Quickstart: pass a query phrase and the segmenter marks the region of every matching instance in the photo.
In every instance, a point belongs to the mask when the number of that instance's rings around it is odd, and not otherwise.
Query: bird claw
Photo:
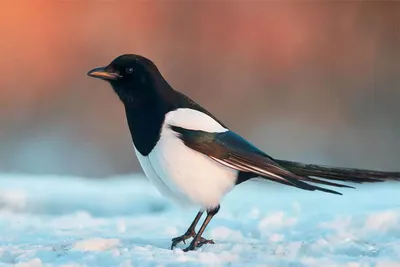
[[[185,252],[196,250],[195,249],[194,245],[193,247],[191,243],[187,248],[183,249],[184,253]]]
[[[196,234],[195,232],[188,232],[183,235],[176,237],[171,240],[172,242],[171,246],[171,250],[173,250],[175,246],[181,242],[184,242],[182,243],[186,244],[186,240],[192,237],[194,238]]]
[[[205,244],[215,244],[215,242],[211,239],[209,240],[202,237],[200,237],[198,242],[197,243],[193,240],[187,248],[183,249],[184,252],[193,251],[197,248],[199,248]]]
[[[211,239],[209,240],[202,237],[200,237],[197,242],[193,242],[196,240],[194,239],[192,241],[188,247],[183,250],[184,252],[188,252],[189,251],[194,250],[197,248],[199,248],[205,244],[214,244],[216,243],[212,240]],[[183,242],[186,246],[186,241],[187,239],[196,237],[196,233],[194,231],[192,232],[188,232],[183,235],[176,237],[172,239],[171,250],[173,250],[175,246],[181,242]]]
[[[215,244],[215,242],[211,239],[206,239],[202,237],[200,237],[198,245],[198,247],[203,245],[206,244]]]

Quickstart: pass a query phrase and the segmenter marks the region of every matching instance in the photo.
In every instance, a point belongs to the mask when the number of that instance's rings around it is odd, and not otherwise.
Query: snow
[[[84,251],[101,251],[110,250],[110,249],[115,247],[120,244],[120,243],[119,239],[114,239],[94,238],[90,238],[92,239],[88,239],[76,242],[72,249]]]
[[[331,195],[319,192],[309,192],[261,181],[244,183],[233,190],[222,202],[220,211],[211,222],[205,233],[204,237],[214,239],[216,245],[206,245],[194,252],[183,253],[184,243],[173,251],[169,250],[171,238],[184,233],[197,212],[196,208],[181,208],[163,199],[153,187],[140,175],[135,175],[99,180],[70,177],[46,176],[32,176],[17,174],[0,174],[0,266],[67,266],[71,267],[86,266],[214,266],[305,267],[400,267],[400,184],[384,183],[369,185],[358,185],[356,189],[343,189],[344,196]]]

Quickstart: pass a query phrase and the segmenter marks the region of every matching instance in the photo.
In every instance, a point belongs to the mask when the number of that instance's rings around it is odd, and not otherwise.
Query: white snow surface
[[[171,238],[184,233],[198,210],[191,208],[181,208],[167,201],[140,175],[136,175],[99,180],[69,177],[0,174],[0,266],[67,266],[71,267],[86,266],[157,266],[196,266],[317,267],[400,267],[400,184],[384,183],[369,185],[358,185],[356,189],[342,189],[343,196],[331,195],[320,192],[309,192],[262,181],[248,182],[236,187],[222,202],[220,211],[211,222],[203,237],[215,239],[216,245],[206,245],[196,251],[185,253],[181,250],[187,245],[182,244],[172,252],[169,248]]]

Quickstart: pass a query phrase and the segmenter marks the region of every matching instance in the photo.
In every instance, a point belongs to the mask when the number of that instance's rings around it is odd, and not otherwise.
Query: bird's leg
[[[171,250],[179,243],[182,242],[186,244],[185,241],[190,238],[193,237],[193,239],[196,235],[195,228],[198,223],[198,222],[202,216],[202,215],[204,211],[199,211],[195,218],[188,229],[187,229],[186,233],[180,236],[176,237],[172,239]]]
[[[200,247],[205,244],[208,243],[214,244],[214,241],[212,240],[208,240],[201,237],[205,229],[215,214],[219,211],[220,207],[219,205],[213,209],[209,210],[207,210],[207,216],[197,234],[192,241],[188,247],[183,250],[184,252],[188,252],[189,251],[194,250],[198,247]]]

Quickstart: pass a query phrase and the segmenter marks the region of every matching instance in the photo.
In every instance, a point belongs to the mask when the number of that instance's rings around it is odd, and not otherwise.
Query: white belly
[[[146,176],[150,181],[157,189],[160,193],[162,195],[176,202],[179,202],[179,200],[175,195],[158,175],[155,171],[151,164],[149,157],[145,157],[139,153],[134,145],[136,155],[143,170]]]
[[[160,138],[155,147],[146,158],[136,151],[141,165],[147,177],[155,185],[162,195],[182,204],[190,204],[199,206],[205,209],[216,207],[220,202],[222,196],[231,190],[235,184],[238,172],[217,162],[202,154],[185,146],[182,140],[178,138],[176,133],[171,130],[168,125],[169,122],[174,122],[174,125],[180,124],[173,121],[167,116]]]

